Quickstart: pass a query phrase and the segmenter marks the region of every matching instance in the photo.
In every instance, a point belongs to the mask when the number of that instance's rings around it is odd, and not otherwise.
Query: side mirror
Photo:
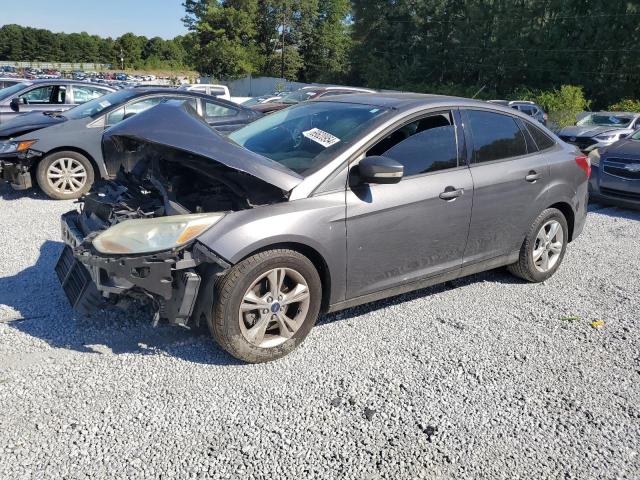
[[[360,161],[358,166],[361,182],[372,184],[393,184],[397,183],[402,179],[404,172],[404,166],[398,162],[390,158],[381,156],[366,157]]]
[[[18,97],[16,97],[11,100],[10,105],[11,110],[15,112],[19,112],[21,103],[22,103],[20,98]]]

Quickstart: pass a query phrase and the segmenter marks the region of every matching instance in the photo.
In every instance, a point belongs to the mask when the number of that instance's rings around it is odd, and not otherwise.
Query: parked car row
[[[583,117],[573,126],[562,129],[559,133],[560,138],[570,144],[574,145],[590,157],[593,169],[589,185],[592,198],[603,203],[613,203],[640,209],[640,113],[626,112],[594,112]]]

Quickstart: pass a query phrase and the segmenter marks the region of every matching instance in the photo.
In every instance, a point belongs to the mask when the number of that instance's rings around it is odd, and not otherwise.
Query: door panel
[[[529,146],[525,147],[525,154],[496,160],[490,160],[503,155],[512,155],[523,147],[515,145],[514,137],[506,136],[491,143],[487,137],[500,129],[502,125],[490,125],[487,119],[478,119],[487,122],[474,129],[467,111],[464,116],[468,144],[474,146],[475,155],[470,170],[473,179],[474,189],[473,209],[468,242],[464,257],[464,265],[512,253],[519,249],[530,226],[535,218],[546,206],[545,190],[550,178],[550,169],[546,154],[533,151],[534,147]],[[481,154],[489,161],[477,163]],[[497,116],[511,118],[505,114]],[[480,133],[481,128],[486,130]]]
[[[347,298],[353,298],[430,276],[460,268],[467,238],[473,195],[473,184],[468,168],[462,167],[457,169],[403,179],[400,183],[389,185],[363,185],[347,191],[346,199],[347,215],[347,250],[348,254],[347,271]],[[448,187],[464,189],[464,194],[454,200],[444,200],[439,197]]]

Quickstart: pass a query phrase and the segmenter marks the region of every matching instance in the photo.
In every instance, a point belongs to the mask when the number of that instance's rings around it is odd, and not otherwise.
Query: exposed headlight
[[[595,139],[600,141],[603,142],[610,142],[617,141],[619,137],[620,134],[601,134],[603,135],[598,135],[594,137]]]
[[[600,154],[599,149],[594,149],[589,153],[588,157],[592,166],[599,166],[600,160]]]
[[[194,239],[223,218],[225,214],[216,213],[212,214],[199,214],[170,216],[148,219],[135,219],[122,222],[108,229],[97,236],[92,243],[96,250],[105,254],[138,254],[155,252],[172,249],[183,245]]]
[[[38,140],[26,140],[24,141],[12,141],[0,142],[0,154],[17,153],[28,150]]]

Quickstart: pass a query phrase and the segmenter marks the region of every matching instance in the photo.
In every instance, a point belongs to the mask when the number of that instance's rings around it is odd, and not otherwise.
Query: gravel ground
[[[102,312],[89,319],[75,318],[57,282],[52,268],[60,249],[58,215],[72,207],[71,202],[53,202],[33,194],[16,194],[0,186],[0,478],[292,478],[410,479],[415,478],[640,479],[640,351],[638,315],[640,300],[640,213],[594,206],[584,234],[571,246],[559,273],[540,286],[521,283],[502,271],[490,272],[386,301],[324,317],[300,349],[275,364],[243,365],[226,355],[203,333],[162,326],[151,328],[149,312],[137,307]],[[605,322],[599,329],[591,325],[597,319]]]

